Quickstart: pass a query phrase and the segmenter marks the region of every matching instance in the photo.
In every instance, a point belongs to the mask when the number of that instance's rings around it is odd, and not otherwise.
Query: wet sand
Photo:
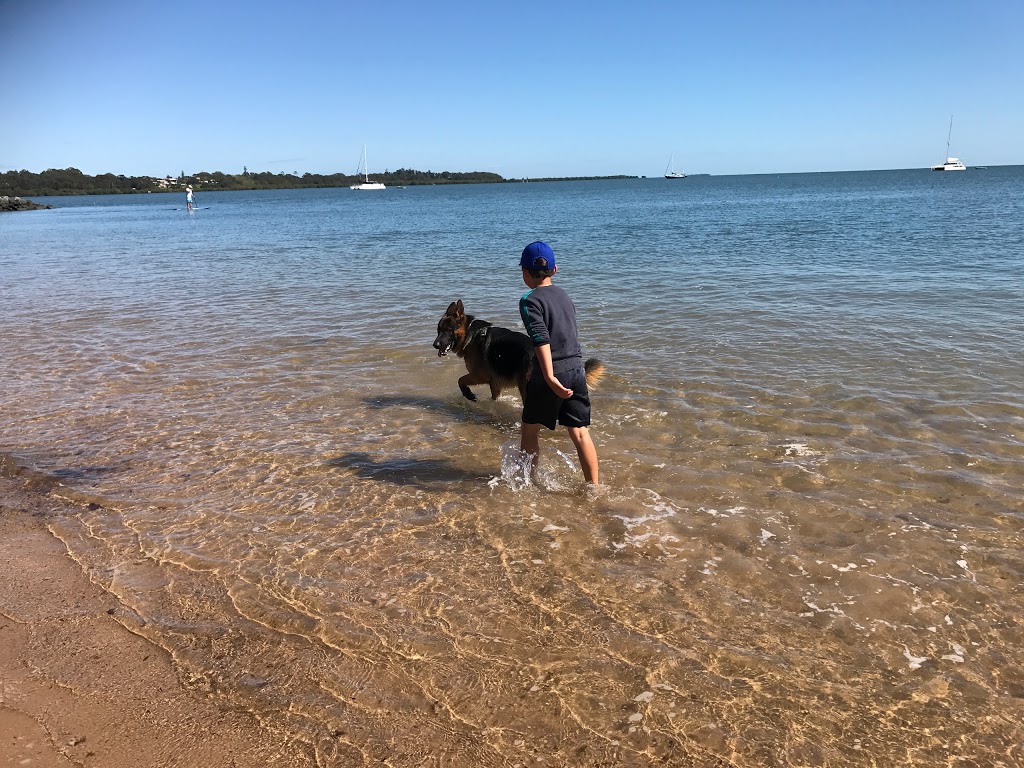
[[[246,713],[236,712],[179,679],[167,653],[127,629],[118,619],[119,603],[90,581],[47,528],[47,519],[74,511],[74,505],[40,486],[41,480],[25,475],[0,478],[0,569],[4,573],[0,590],[0,766],[42,767],[71,766],[131,767],[150,766],[303,766],[316,764],[308,750]]]

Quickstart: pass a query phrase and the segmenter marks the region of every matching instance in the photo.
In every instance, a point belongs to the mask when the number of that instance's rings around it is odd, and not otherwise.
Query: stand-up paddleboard
[[[205,210],[210,208],[210,206],[206,206],[202,207],[195,206],[191,209],[184,208],[180,208],[170,209],[173,210],[177,211],[186,210]]]

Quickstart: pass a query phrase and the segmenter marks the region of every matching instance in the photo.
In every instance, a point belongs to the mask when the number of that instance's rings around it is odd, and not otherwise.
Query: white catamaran
[[[958,158],[949,156],[949,148],[951,135],[953,116],[951,116],[946,148],[946,161],[942,164],[931,166],[931,170],[936,171],[965,171],[966,167]]]
[[[369,180],[366,159],[366,147],[364,144],[356,174],[363,177],[363,181],[353,185],[349,189],[356,190],[382,190],[386,188],[384,184],[380,182]]]
[[[686,174],[682,172],[676,172],[673,167],[674,161],[674,152],[670,157],[664,176],[667,179],[677,179],[686,178]]]

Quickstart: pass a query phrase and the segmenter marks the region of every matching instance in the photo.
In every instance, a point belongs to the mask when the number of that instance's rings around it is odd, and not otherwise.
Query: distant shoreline
[[[119,194],[184,193],[188,186],[197,192],[269,189],[297,189],[344,188],[363,181],[362,177],[343,174],[291,174],[248,171],[235,175],[218,172],[203,172],[175,177],[130,176],[107,174],[90,176],[75,168],[47,170],[37,174],[26,171],[9,171],[0,175],[0,195],[15,196],[67,196]],[[391,187],[461,184],[502,183],[627,179],[640,177],[627,175],[505,179],[500,175],[488,172],[438,172],[401,169],[372,175],[372,179]]]
[[[385,184],[390,188],[400,188],[412,186],[458,186],[490,184],[538,183],[577,181],[623,180],[634,179],[645,179],[649,177],[619,175],[614,176],[529,178],[519,179],[503,179],[499,181],[454,181],[439,183],[422,182],[398,184]],[[133,195],[154,193],[159,194],[184,194],[185,188],[180,188],[153,190],[141,190],[125,192],[96,191],[78,192],[34,193],[32,197],[63,196],[93,196],[117,194]],[[260,191],[298,189],[346,189],[349,185],[345,184],[334,186],[270,186],[245,189],[218,189],[198,188],[193,184],[194,192],[239,191]],[[695,176],[708,176],[711,174],[695,174]]]

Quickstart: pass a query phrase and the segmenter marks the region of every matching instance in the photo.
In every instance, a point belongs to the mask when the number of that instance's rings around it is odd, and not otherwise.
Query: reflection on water
[[[119,599],[118,620],[172,653],[186,683],[307,744],[322,765],[1020,765],[1024,703],[1021,488],[1024,484],[1024,338],[1018,317],[1021,226],[978,234],[1005,190],[974,189],[974,275],[953,241],[925,247],[914,216],[948,204],[913,176],[878,178],[867,191],[853,174],[779,190],[708,178],[693,201],[642,183],[521,190],[407,190],[375,211],[335,192],[282,194],[273,210],[236,195],[188,230],[144,204],[107,209],[107,217],[58,208],[45,230],[6,223],[4,332],[3,449],[83,503],[80,514],[49,522],[90,576]],[[579,306],[587,353],[604,358],[610,373],[594,396],[594,433],[606,488],[587,494],[565,431],[544,434],[537,476],[518,447],[518,398],[468,403],[457,390],[461,361],[437,358],[430,346],[437,319],[456,293],[484,318],[513,326],[518,274],[483,246],[459,273],[438,275],[419,247],[500,220],[517,243],[526,218],[556,230],[572,208],[579,212],[564,277]],[[606,231],[628,232],[647,250],[650,270],[609,286]],[[891,240],[914,244],[899,267],[871,235],[899,220]],[[386,276],[350,270],[350,248],[386,256]],[[757,227],[768,227],[777,251],[748,258]],[[837,199],[860,224],[828,223]],[[410,233],[375,246],[374,229]],[[830,230],[816,251],[808,220]],[[984,184],[1021,184],[990,170]],[[834,253],[844,236],[859,246]]]

